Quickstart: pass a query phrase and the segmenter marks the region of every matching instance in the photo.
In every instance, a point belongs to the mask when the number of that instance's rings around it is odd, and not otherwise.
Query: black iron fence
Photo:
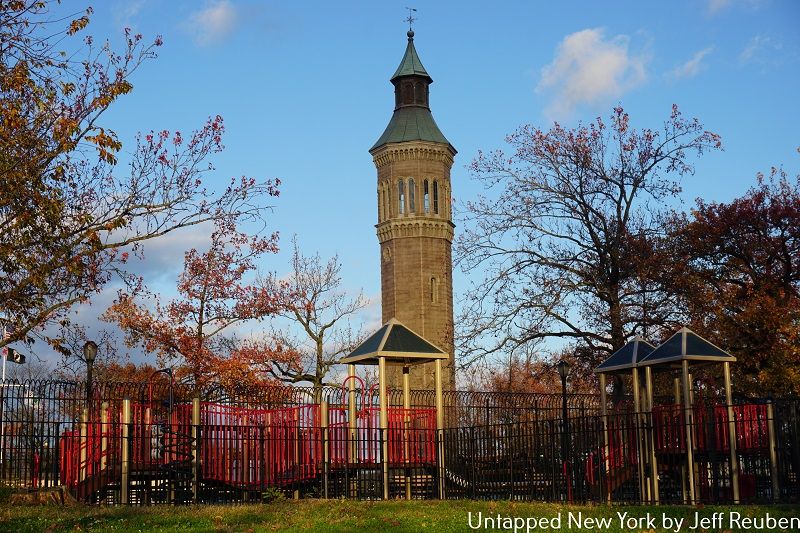
[[[6,382],[0,390],[0,484],[34,491],[64,486],[77,499],[92,503],[144,505],[202,502],[256,502],[282,495],[291,497],[515,499],[570,502],[798,502],[800,498],[800,400],[743,400],[731,406],[700,402],[690,409],[668,403],[656,404],[650,412],[635,413],[623,402],[601,416],[598,398],[587,395],[569,395],[567,421],[562,418],[561,395],[446,392],[442,417],[438,419],[431,391],[414,391],[406,408],[401,394],[392,391],[385,421],[381,420],[376,392],[335,389],[279,389],[256,395],[232,397],[216,390],[199,395],[159,378],[143,384],[95,384],[90,400],[85,397],[85,384],[47,381]]]

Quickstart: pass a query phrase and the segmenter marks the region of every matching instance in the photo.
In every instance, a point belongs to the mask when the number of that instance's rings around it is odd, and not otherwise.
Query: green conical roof
[[[392,82],[397,78],[403,76],[415,75],[427,77],[431,82],[432,80],[422,64],[415,49],[413,38],[414,36],[414,32],[410,30],[408,33],[408,44],[405,53],[401,62],[391,79]]]
[[[370,150],[374,150],[387,143],[396,143],[410,141],[427,141],[446,144],[450,144],[437,126],[429,109],[420,107],[401,107],[395,111],[386,129],[379,139]]]
[[[415,49],[413,40],[414,32],[408,31],[408,44],[402,60],[391,80],[396,88],[396,107],[391,119],[384,132],[370,150],[372,152],[386,144],[413,141],[424,141],[447,144],[455,154],[455,149],[444,136],[434,120],[428,105],[428,86],[433,80],[423,66]],[[413,86],[411,94],[405,90]],[[402,97],[400,90],[403,85]]]

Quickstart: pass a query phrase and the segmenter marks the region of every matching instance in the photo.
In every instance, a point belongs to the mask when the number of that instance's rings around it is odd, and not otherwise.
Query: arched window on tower
[[[383,189],[384,218],[384,220],[391,217],[390,206],[391,206],[390,199],[390,189],[389,191],[390,186],[388,184],[384,184]]]
[[[405,197],[404,182],[401,178],[398,182],[398,198],[399,214],[405,214]]]
[[[434,276],[430,278],[430,299],[431,303],[438,303],[438,278]]]
[[[408,207],[409,213],[413,214],[416,212],[415,199],[415,181],[413,178],[409,178],[408,183]]]
[[[438,181],[434,179],[433,184],[433,210],[434,214],[439,214],[439,200]]]
[[[428,215],[430,208],[429,180],[425,179],[423,183],[423,195],[424,213]]]

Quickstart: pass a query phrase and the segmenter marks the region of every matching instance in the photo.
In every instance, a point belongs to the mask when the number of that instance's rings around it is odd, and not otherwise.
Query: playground
[[[87,398],[85,384],[53,381],[5,382],[2,389],[2,428],[0,444],[0,480],[4,486],[21,491],[66,490],[73,499],[90,504],[133,505],[260,502],[280,496],[286,498],[526,500],[563,503],[614,502],[651,504],[796,503],[800,500],[800,399],[736,398],[730,385],[730,364],[736,360],[685,328],[657,348],[637,338],[596,368],[602,386],[598,394],[518,394],[474,392],[393,390],[383,385],[386,364],[435,364],[438,371],[441,359],[431,352],[392,349],[392,326],[377,340],[350,355],[349,376],[341,386],[316,389],[278,388],[253,396],[231,396],[218,388],[200,393],[176,382],[168,370],[157,372],[145,383],[92,383]],[[605,382],[608,375],[624,378],[630,393],[616,400],[607,398]],[[355,374],[355,364],[377,364],[380,382],[368,388]],[[692,373],[719,367],[722,386],[702,386]]]

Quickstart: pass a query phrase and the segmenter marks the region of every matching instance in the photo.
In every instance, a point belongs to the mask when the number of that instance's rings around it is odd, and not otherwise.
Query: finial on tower
[[[404,20],[409,23],[409,30],[407,33],[409,40],[413,40],[414,34],[413,28],[413,24],[417,19],[412,15],[417,11],[416,8],[406,7],[408,11],[408,17]]]

